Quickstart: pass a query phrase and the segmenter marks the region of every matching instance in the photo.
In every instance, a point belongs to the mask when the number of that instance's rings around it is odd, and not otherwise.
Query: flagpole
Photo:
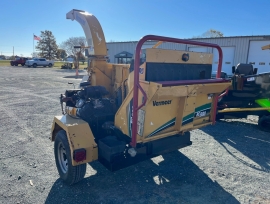
[[[32,37],[33,39],[33,56],[34,54],[34,32]]]

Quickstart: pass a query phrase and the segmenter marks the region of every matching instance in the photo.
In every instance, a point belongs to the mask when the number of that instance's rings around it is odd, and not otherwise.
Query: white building
[[[74,58],[72,57],[67,57],[66,60],[68,62],[74,62]]]
[[[212,43],[218,44],[222,48],[223,52],[223,61],[222,70],[231,75],[231,67],[235,66],[239,63],[252,63],[254,68],[258,68],[258,73],[266,72],[270,72],[270,50],[262,50],[261,47],[270,44],[270,35],[266,35],[264,36],[237,36],[231,37],[209,38],[205,38],[189,39],[203,42]],[[108,55],[111,63],[129,63],[134,53],[137,41],[130,42],[107,42]],[[163,43],[158,47],[164,49],[170,49],[191,51],[198,52],[206,52],[213,53],[213,71],[217,70],[218,51],[214,48],[203,47],[181,44],[167,43]],[[143,48],[149,48],[153,46],[157,42],[152,41],[146,42],[143,46]]]

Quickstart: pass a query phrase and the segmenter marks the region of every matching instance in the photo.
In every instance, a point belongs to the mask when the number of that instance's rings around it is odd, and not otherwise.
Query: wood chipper
[[[224,96],[219,99],[218,108],[218,113],[217,117],[220,119],[225,118],[245,118],[249,115],[255,115],[259,116],[258,125],[261,130],[270,132],[270,72],[262,73],[257,74],[258,70],[257,68],[253,68],[253,64],[247,64],[239,63],[236,67],[232,67],[233,76],[231,77],[232,85],[227,89],[227,93],[222,95]],[[270,49],[270,45],[262,46],[262,50]]]
[[[54,149],[56,165],[61,178],[70,186],[84,178],[87,163],[98,160],[111,171],[117,170],[158,155],[191,145],[189,130],[195,129],[214,124],[216,115],[218,98],[231,84],[230,80],[220,78],[222,59],[222,51],[219,45],[151,35],[144,36],[138,43],[136,47],[134,60],[131,65],[121,64],[109,64],[106,59],[107,53],[105,38],[101,27],[95,16],[84,11],[74,9],[67,13],[67,18],[78,21],[83,28],[87,39],[90,64],[89,63],[87,80],[80,83],[81,89],[66,90],[60,97],[63,115],[54,117],[51,133],[51,139],[54,143]],[[157,46],[163,42],[181,43],[216,48],[219,52],[219,64],[216,79],[211,79],[212,67],[212,54],[172,50],[158,49]],[[141,55],[141,50],[143,43],[150,40],[159,42],[154,48],[145,49],[145,53]]]

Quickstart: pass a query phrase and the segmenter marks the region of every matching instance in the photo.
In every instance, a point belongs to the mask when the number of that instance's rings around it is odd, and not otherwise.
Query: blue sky
[[[65,0],[47,0],[43,1],[35,0],[0,0],[0,21],[1,25],[0,34],[0,53],[8,56],[12,54],[12,48],[14,45],[15,54],[20,55],[29,56],[33,51],[33,34],[40,36],[40,31],[49,30],[54,34],[58,45],[70,37],[75,37],[84,36],[83,30],[79,24],[75,21],[67,20],[64,15],[72,9],[78,9],[87,11],[95,15],[101,23],[105,35],[106,41],[124,41],[137,40],[147,34],[153,34],[181,38],[189,38],[200,35],[211,28],[219,30],[226,36],[257,35],[270,35],[270,11],[270,0],[166,0]]]

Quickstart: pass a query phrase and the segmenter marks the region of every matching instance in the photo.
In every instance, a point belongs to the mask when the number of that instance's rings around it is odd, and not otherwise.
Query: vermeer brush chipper
[[[222,52],[219,45],[151,35],[145,36],[139,41],[136,47],[134,61],[131,65],[117,64],[110,64],[106,62],[107,50],[103,31],[97,19],[92,14],[78,10],[73,10],[67,13],[67,18],[78,21],[84,29],[89,48],[88,53],[91,61],[88,68],[89,77],[87,81],[81,83],[81,89],[67,90],[60,98],[63,115],[54,117],[51,133],[51,139],[54,143],[54,150],[56,163],[60,176],[66,183],[71,185],[83,179],[86,171],[86,164],[93,161],[98,160],[109,169],[113,171],[166,152],[173,151],[191,145],[189,130],[195,129],[215,123],[218,96],[232,84],[229,80],[220,78],[222,59]],[[160,42],[181,43],[216,48],[219,52],[219,65],[216,79],[211,79],[212,65],[212,55],[205,53],[195,53],[183,51],[167,50],[154,48],[146,49],[146,53],[140,59],[140,53],[143,43],[149,40]]]

